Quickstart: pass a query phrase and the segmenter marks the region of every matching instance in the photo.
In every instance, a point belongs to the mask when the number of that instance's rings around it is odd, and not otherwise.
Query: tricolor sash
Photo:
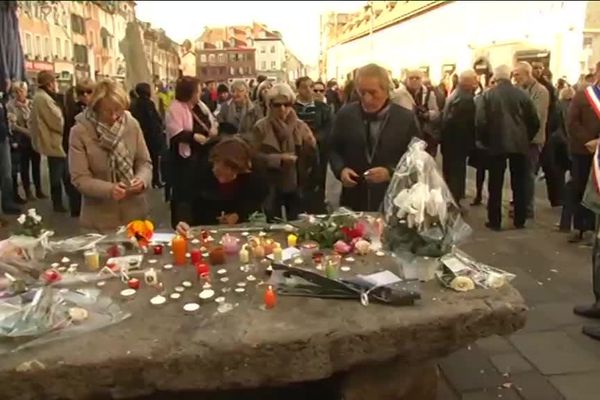
[[[599,119],[600,119],[600,83],[595,85],[591,85],[586,88],[585,93],[587,100]]]

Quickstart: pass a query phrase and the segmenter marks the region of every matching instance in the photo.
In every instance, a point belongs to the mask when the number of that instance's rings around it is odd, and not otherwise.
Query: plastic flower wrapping
[[[459,208],[455,202],[443,178],[437,169],[436,162],[425,150],[427,144],[419,139],[413,139],[397,166],[383,202],[385,227],[383,233],[384,248],[395,253],[409,252],[419,256],[438,257],[450,251],[452,247],[470,235],[471,229],[462,219]]]

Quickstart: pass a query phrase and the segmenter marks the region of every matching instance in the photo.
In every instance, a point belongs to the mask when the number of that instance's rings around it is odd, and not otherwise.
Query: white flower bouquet
[[[451,248],[465,238],[471,233],[471,229],[462,219],[459,208],[456,204],[445,182],[437,169],[436,162],[425,150],[427,145],[423,140],[413,139],[408,150],[403,156],[397,166],[389,186],[383,203],[385,228],[383,238],[386,249],[396,253],[403,253],[408,252],[418,256],[438,257],[449,252]]]
[[[19,226],[15,232],[8,239],[11,244],[21,250],[25,259],[30,260],[40,260],[44,258],[46,253],[46,249],[48,246],[48,238],[53,235],[52,231],[45,230],[43,224],[42,217],[37,214],[36,210],[32,208],[27,211],[27,213],[20,215],[17,219]]]

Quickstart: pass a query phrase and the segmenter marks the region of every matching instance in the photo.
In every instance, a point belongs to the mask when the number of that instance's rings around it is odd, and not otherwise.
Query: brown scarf
[[[302,139],[296,129],[297,116],[294,110],[291,110],[284,121],[278,118],[276,118],[270,113],[268,120],[271,127],[279,143],[282,152],[290,152],[295,153],[295,146],[302,146]]]

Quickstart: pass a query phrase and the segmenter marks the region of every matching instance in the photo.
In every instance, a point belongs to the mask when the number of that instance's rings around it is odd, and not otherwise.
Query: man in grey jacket
[[[546,128],[550,98],[548,90],[534,78],[532,67],[528,62],[520,62],[516,66],[513,72],[513,76],[517,85],[524,90],[532,101],[536,109],[540,125],[539,129],[529,147],[528,158],[528,179],[526,180],[527,214],[528,218],[534,218],[535,177],[539,167],[539,161],[542,149],[546,140]]]

